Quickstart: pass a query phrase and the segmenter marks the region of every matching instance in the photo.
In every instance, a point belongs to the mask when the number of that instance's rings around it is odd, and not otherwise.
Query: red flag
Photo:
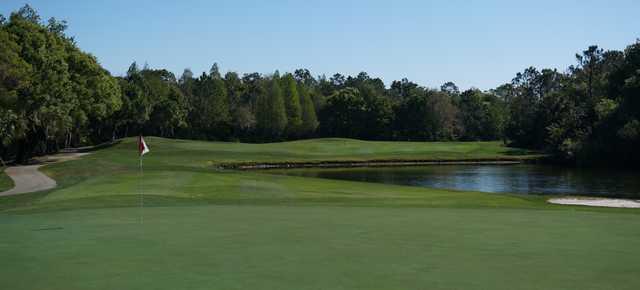
[[[138,145],[139,155],[141,156],[149,152],[150,151],[144,140],[142,136],[140,134],[138,141]]]

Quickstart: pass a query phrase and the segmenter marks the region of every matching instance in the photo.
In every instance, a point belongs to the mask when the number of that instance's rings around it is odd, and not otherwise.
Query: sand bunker
[[[35,158],[41,164],[21,166],[13,166],[6,168],[5,173],[14,181],[14,188],[0,193],[0,196],[6,196],[41,191],[55,188],[57,184],[56,181],[47,176],[38,170],[42,166],[47,163],[53,163],[76,159],[90,153],[63,153],[59,154]]]
[[[563,198],[552,198],[548,200],[549,203],[565,205],[580,205],[587,206],[604,207],[627,208],[640,208],[640,201],[636,200],[621,199],[603,198],[569,197],[565,197]]]

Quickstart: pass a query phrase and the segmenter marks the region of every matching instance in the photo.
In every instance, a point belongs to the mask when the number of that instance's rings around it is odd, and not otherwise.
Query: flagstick
[[[143,217],[144,197],[143,191],[142,189],[143,169],[142,159],[143,157],[144,156],[140,155],[140,161],[139,165],[140,173],[139,187],[140,197],[140,222],[142,225],[144,221]]]

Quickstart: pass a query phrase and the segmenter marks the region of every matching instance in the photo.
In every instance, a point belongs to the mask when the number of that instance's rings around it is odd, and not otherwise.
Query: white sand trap
[[[604,207],[627,208],[640,208],[640,201],[636,200],[621,199],[603,198],[566,197],[562,198],[552,198],[548,200],[549,203],[565,205],[578,205],[587,206]]]

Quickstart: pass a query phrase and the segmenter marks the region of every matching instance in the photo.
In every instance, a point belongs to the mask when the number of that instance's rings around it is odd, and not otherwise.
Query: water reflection
[[[424,187],[504,193],[537,194],[559,194],[640,198],[640,173],[632,171],[600,169],[580,169],[538,165],[523,165],[458,165],[407,167],[349,168],[333,169],[302,169],[274,170],[273,173],[301,176],[383,183],[420,186]]]

